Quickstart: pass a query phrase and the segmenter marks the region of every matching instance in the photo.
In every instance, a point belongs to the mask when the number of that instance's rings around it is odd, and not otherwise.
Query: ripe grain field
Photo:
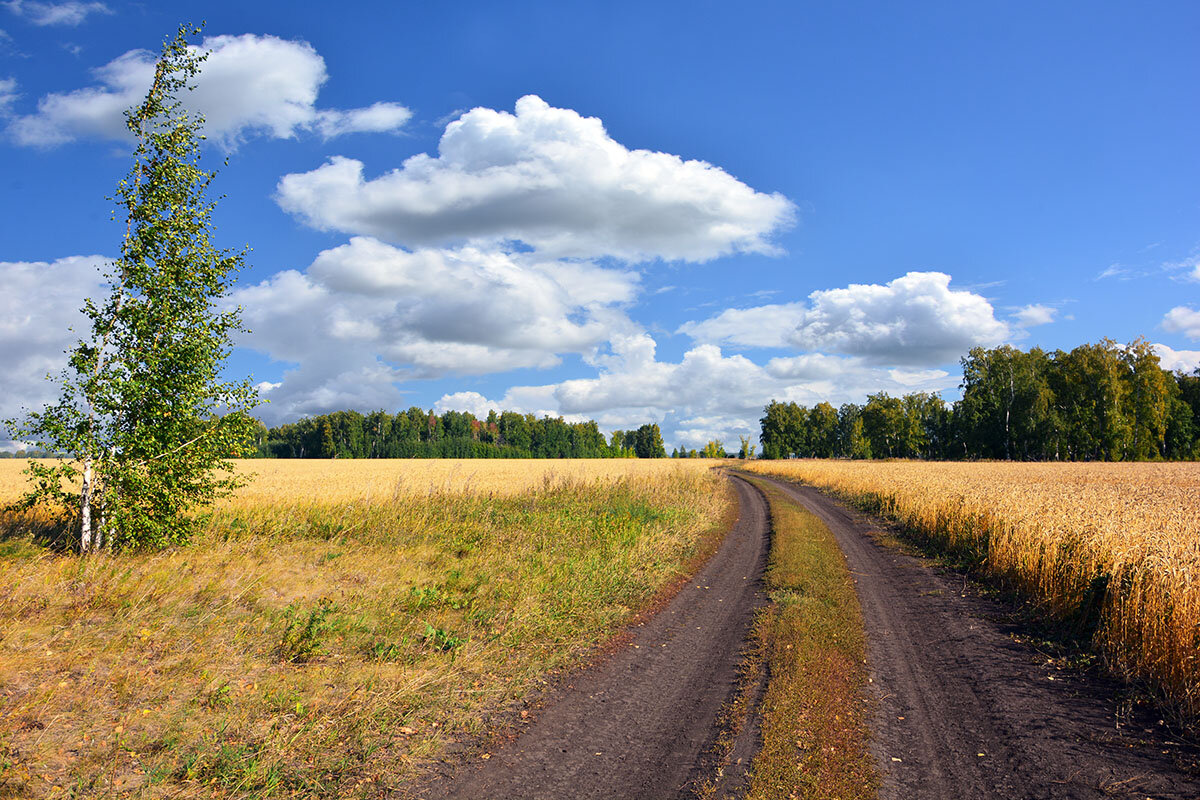
[[[730,520],[733,504],[725,479],[711,472],[712,461],[474,461],[242,462],[237,468],[258,473],[249,485],[214,509],[194,543],[160,552],[76,557],[49,552],[23,532],[25,519],[0,519],[0,796],[312,796],[382,796],[407,781],[455,740],[482,734],[496,712],[544,684],[548,672],[571,666],[681,574]],[[0,502],[20,492],[19,461],[0,461]]]
[[[1200,465],[1191,463],[1148,464],[1144,463],[1038,464],[1022,463],[868,462],[805,460],[750,463],[747,470],[806,483],[840,496],[866,511],[899,522],[909,538],[941,552],[1034,601],[1042,612],[1090,642],[1116,673],[1154,688],[1182,720],[1200,720]]]

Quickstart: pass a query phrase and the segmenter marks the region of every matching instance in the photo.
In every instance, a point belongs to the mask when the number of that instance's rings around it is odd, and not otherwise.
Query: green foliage
[[[135,142],[133,168],[117,189],[115,202],[127,222],[120,255],[105,275],[111,290],[106,300],[87,300],[83,308],[91,333],[70,351],[58,403],[9,424],[19,437],[68,457],[56,465],[30,464],[32,487],[22,502],[26,506],[47,504],[80,521],[80,549],[85,552],[104,546],[161,546],[186,540],[195,526],[190,512],[233,488],[234,480],[220,475],[230,457],[239,456],[255,425],[244,411],[258,402],[249,381],[221,382],[220,369],[230,350],[232,334],[241,330],[240,310],[216,311],[242,265],[242,255],[216,249],[211,242],[213,201],[207,195],[214,175],[199,166],[203,118],[188,114],[178,98],[198,72],[205,57],[188,48],[187,37],[200,32],[184,25],[163,47],[149,93],[140,105],[126,112],[127,126]]]
[[[284,613],[284,627],[277,648],[280,659],[287,662],[300,663],[308,661],[321,653],[321,639],[331,626],[327,618],[336,610],[330,601],[324,598],[307,611],[294,605],[288,607]]]
[[[451,632],[426,623],[425,630],[423,637],[424,641],[435,650],[452,653],[466,643],[466,639],[455,635]]]
[[[638,458],[666,458],[666,453],[664,444],[658,424],[653,423],[640,426],[634,434],[634,451]]]
[[[756,445],[752,444],[750,438],[746,436],[739,436],[740,444],[740,449],[737,457],[742,460],[753,459],[755,453]]]
[[[772,401],[764,410],[760,439],[764,458],[811,457],[956,459],[960,458],[1043,460],[1144,460],[1196,458],[1200,449],[1200,371],[1194,375],[1173,374],[1162,369],[1151,345],[1142,338],[1123,346],[1108,339],[1051,354],[1035,348],[1026,353],[1007,345],[991,349],[973,348],[963,360],[962,399],[950,406],[935,394],[913,393],[897,398],[880,392],[869,396],[866,405],[845,404],[836,412],[825,402],[809,410],[796,404]]]
[[[642,436],[647,457],[666,457],[657,426],[646,425],[636,431],[614,433],[613,444],[607,443],[595,420],[569,423],[560,417],[525,415],[515,412],[491,413],[482,421],[469,412],[447,411],[440,415],[414,407],[394,415],[382,410],[364,414],[350,410],[309,417],[277,428],[256,430],[255,454],[261,457],[290,458],[593,458],[634,456],[637,436]]]

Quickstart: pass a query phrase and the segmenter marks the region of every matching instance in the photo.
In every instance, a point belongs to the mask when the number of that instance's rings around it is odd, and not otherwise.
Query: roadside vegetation
[[[0,796],[343,796],[376,797],[405,784],[452,742],[484,733],[495,713],[543,686],[549,672],[571,666],[676,579],[729,515],[733,501],[725,481],[702,462],[607,462],[629,465],[625,478],[600,469],[592,480],[580,469],[563,478],[525,462],[523,482],[504,472],[489,478],[485,467],[507,462],[474,462],[473,473],[391,473],[391,490],[371,490],[373,472],[389,462],[356,461],[358,481],[346,473],[323,487],[317,473],[335,465],[308,463],[309,479],[289,494],[282,480],[252,483],[214,509],[187,546],[78,557],[44,547],[31,536],[28,516],[9,514],[3,521],[0,566]]]
[[[769,680],[760,706],[762,747],[752,764],[749,798],[759,800],[802,798],[875,798],[878,782],[869,748],[866,643],[861,611],[844,557],[827,527],[816,517],[764,481],[754,481],[767,494],[772,524],[772,544],[765,581],[771,603],[756,622],[754,633]]]
[[[832,492],[865,511],[899,523],[904,536],[922,546],[943,553],[968,570],[1032,601],[1042,615],[1070,636],[1101,655],[1112,672],[1153,689],[1178,718],[1193,725],[1200,719],[1200,664],[1196,659],[1200,621],[1200,551],[1196,547],[1200,512],[1200,464],[1046,464],[805,461],[747,462],[745,469],[809,484]]]

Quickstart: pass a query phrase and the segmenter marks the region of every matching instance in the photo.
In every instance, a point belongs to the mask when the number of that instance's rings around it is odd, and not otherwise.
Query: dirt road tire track
[[[765,602],[760,581],[768,550],[767,511],[761,492],[740,479],[733,478],[740,506],[738,519],[718,551],[669,604],[633,632],[630,645],[571,679],[570,685],[552,699],[529,726],[487,760],[476,759],[440,781],[417,791],[417,797],[480,799],[685,798],[701,776],[704,757],[715,738],[717,714],[735,691],[741,652],[755,611]]]
[[[1117,729],[1116,684],[1047,667],[1032,648],[1013,639],[1006,607],[965,590],[961,578],[875,541],[864,532],[879,526],[812,488],[770,480],[823,520],[835,535],[855,579],[867,633],[869,659],[877,705],[873,726],[873,750],[883,776],[882,800],[1017,798],[1140,798],[1194,800],[1200,797],[1200,778],[1181,771],[1173,754],[1182,748],[1165,737],[1156,720],[1127,720],[1124,729]]]

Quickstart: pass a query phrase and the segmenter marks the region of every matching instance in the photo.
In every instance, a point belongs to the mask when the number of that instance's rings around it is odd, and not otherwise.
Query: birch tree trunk
[[[89,554],[94,548],[94,534],[92,520],[93,470],[91,457],[85,457],[84,462],[82,484],[80,496],[80,513],[81,529],[80,548],[81,554]]]

